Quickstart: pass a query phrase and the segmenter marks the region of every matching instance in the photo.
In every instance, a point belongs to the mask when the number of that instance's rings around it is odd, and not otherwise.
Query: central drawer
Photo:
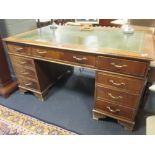
[[[64,52],[63,51],[62,60],[73,63],[81,65],[87,65],[85,66],[95,67],[95,60],[96,62],[95,56],[87,54],[82,54],[75,52]]]
[[[134,120],[135,115],[136,111],[130,108],[124,107],[125,106],[116,105],[106,101],[102,100],[96,100],[95,107],[93,107],[97,110],[102,111],[109,114],[111,116],[125,118],[132,121],[133,120]]]
[[[77,65],[84,66],[93,67],[93,68],[95,67],[96,57],[94,55],[78,53],[77,52],[61,50],[55,49],[51,49],[43,48],[33,47],[32,50],[32,55],[39,58],[44,58],[48,59],[55,60],[63,61],[67,63],[67,62],[72,64],[72,63]]]
[[[147,69],[149,64],[146,62],[137,61],[124,59],[119,58],[115,58],[102,56],[98,56],[97,60],[96,65],[98,69],[103,70],[114,72],[128,74],[136,76],[138,76],[142,77],[146,75]]]
[[[116,104],[125,106],[133,108],[136,108],[137,106],[138,101],[139,103],[139,95],[135,95],[120,91],[118,91],[111,89],[107,88],[97,85],[96,88],[96,96],[97,98],[101,98],[112,102]]]

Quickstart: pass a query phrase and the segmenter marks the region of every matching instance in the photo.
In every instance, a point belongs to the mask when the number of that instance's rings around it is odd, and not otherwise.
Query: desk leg
[[[118,120],[118,123],[123,126],[124,126],[124,128],[129,130],[132,131],[134,127],[135,123],[133,122],[129,123],[124,121]]]
[[[93,111],[93,119],[96,120],[103,119],[107,117],[103,114],[98,113],[95,111]]]
[[[34,94],[39,100],[43,102],[43,100],[44,102],[46,98],[48,93],[48,90],[42,93],[33,92],[26,89],[22,88],[19,87],[19,90],[20,94],[24,94],[23,95],[27,92],[30,92]]]
[[[45,101],[47,97],[48,91],[45,92],[41,94],[33,92],[35,93],[33,93],[40,101],[44,102]]]
[[[26,89],[22,88],[19,87],[19,90],[20,94],[24,94],[23,95],[28,91]]]

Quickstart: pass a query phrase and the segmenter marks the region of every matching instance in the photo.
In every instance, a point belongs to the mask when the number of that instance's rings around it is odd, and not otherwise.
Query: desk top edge
[[[144,54],[136,53],[129,51],[125,50],[121,50],[109,48],[104,48],[96,50],[89,49],[84,47],[82,47],[75,45],[68,44],[64,45],[58,44],[50,44],[42,42],[38,42],[30,40],[18,39],[18,37],[28,34],[30,34],[37,30],[38,29],[34,29],[34,30],[29,31],[12,36],[5,38],[3,38],[3,41],[7,43],[23,44],[26,45],[42,47],[49,48],[54,48],[62,50],[76,51],[79,52],[95,54],[104,55],[116,56],[132,58],[144,60],[150,61],[155,60],[155,36],[152,35],[147,33],[146,36],[147,38],[148,36],[150,40],[149,44],[149,48],[146,44],[147,48],[148,49],[144,49]]]

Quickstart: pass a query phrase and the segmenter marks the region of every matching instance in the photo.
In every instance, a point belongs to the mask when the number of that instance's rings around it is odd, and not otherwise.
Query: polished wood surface
[[[36,61],[34,59],[30,58],[26,58],[22,56],[12,55],[10,55],[10,59],[11,58],[14,70],[15,70],[19,85],[19,86],[21,93],[24,93],[28,91],[32,91],[41,101],[43,101],[47,94],[48,90],[54,83],[57,79],[69,70],[71,70],[71,67],[64,66],[57,64],[48,64],[48,62]]]
[[[139,102],[139,95],[132,94],[130,93],[126,93],[126,92],[115,89],[115,90],[112,88],[108,88],[104,86],[98,85],[97,84],[96,91],[96,97],[99,98],[110,101],[115,104],[120,105],[126,106],[127,107],[136,108]]]
[[[113,58],[107,57],[99,56],[97,60],[97,67],[102,70],[105,70],[119,73],[130,74],[128,75],[142,76],[142,77],[146,75],[148,66],[149,64],[149,62],[143,62],[131,60],[121,59],[117,58]]]
[[[50,30],[50,27],[46,27],[14,36],[4,39],[8,46],[9,52],[19,83],[20,92],[24,93],[29,90],[42,100],[44,99],[48,92],[48,88],[60,77],[68,71],[72,72],[72,66],[85,67],[96,71],[95,84],[95,92],[93,114],[93,118],[97,119],[101,118],[110,117],[117,119],[120,124],[132,130],[134,126],[136,117],[143,94],[147,82],[148,72],[150,65],[150,61],[154,59],[154,39],[151,34],[148,34],[142,31],[137,31],[131,35],[127,35],[122,33],[121,29],[117,28],[96,28],[92,31],[89,32],[85,31],[80,31],[79,27],[64,26],[60,26],[56,31]],[[18,71],[20,65],[21,71]],[[22,75],[27,73],[27,76]]]
[[[15,73],[16,71],[17,76],[21,76],[25,77],[26,76],[28,78],[30,78],[34,80],[37,80],[37,77],[35,71],[32,69],[24,67],[21,67],[17,65],[15,68]]]
[[[114,104],[113,104],[110,102],[109,102],[102,100],[97,99],[96,102],[96,110],[103,111],[103,112],[106,116],[106,112],[107,113],[116,117],[119,117],[130,120],[131,121],[133,121],[135,116],[135,110],[130,108],[127,108],[127,107]]]
[[[34,62],[33,59],[27,58],[20,56],[13,55],[11,58],[12,61],[15,66],[23,67],[32,68],[33,70],[34,66]]]
[[[9,69],[5,55],[4,50],[4,48],[2,42],[1,35],[0,38],[0,95],[6,98],[13,92],[17,89],[17,82],[12,80],[10,71],[9,70]]]
[[[23,53],[28,53],[28,48],[27,48],[24,46],[22,46],[14,44],[8,44],[8,47],[9,51],[14,53],[18,53],[23,54],[21,53],[25,54]]]
[[[97,72],[96,76],[96,80],[98,84],[103,85],[117,89],[122,90],[122,91],[131,93],[138,94],[142,91],[145,80],[136,78],[134,77],[129,77],[122,75],[121,76],[117,74],[113,74],[105,72]]]

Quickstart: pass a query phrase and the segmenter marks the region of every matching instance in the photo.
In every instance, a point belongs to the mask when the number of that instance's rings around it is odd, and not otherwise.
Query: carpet
[[[74,135],[76,134],[72,132],[62,128],[55,125],[46,123],[41,121],[37,119],[21,113],[3,106],[1,104],[0,107],[0,135]]]

